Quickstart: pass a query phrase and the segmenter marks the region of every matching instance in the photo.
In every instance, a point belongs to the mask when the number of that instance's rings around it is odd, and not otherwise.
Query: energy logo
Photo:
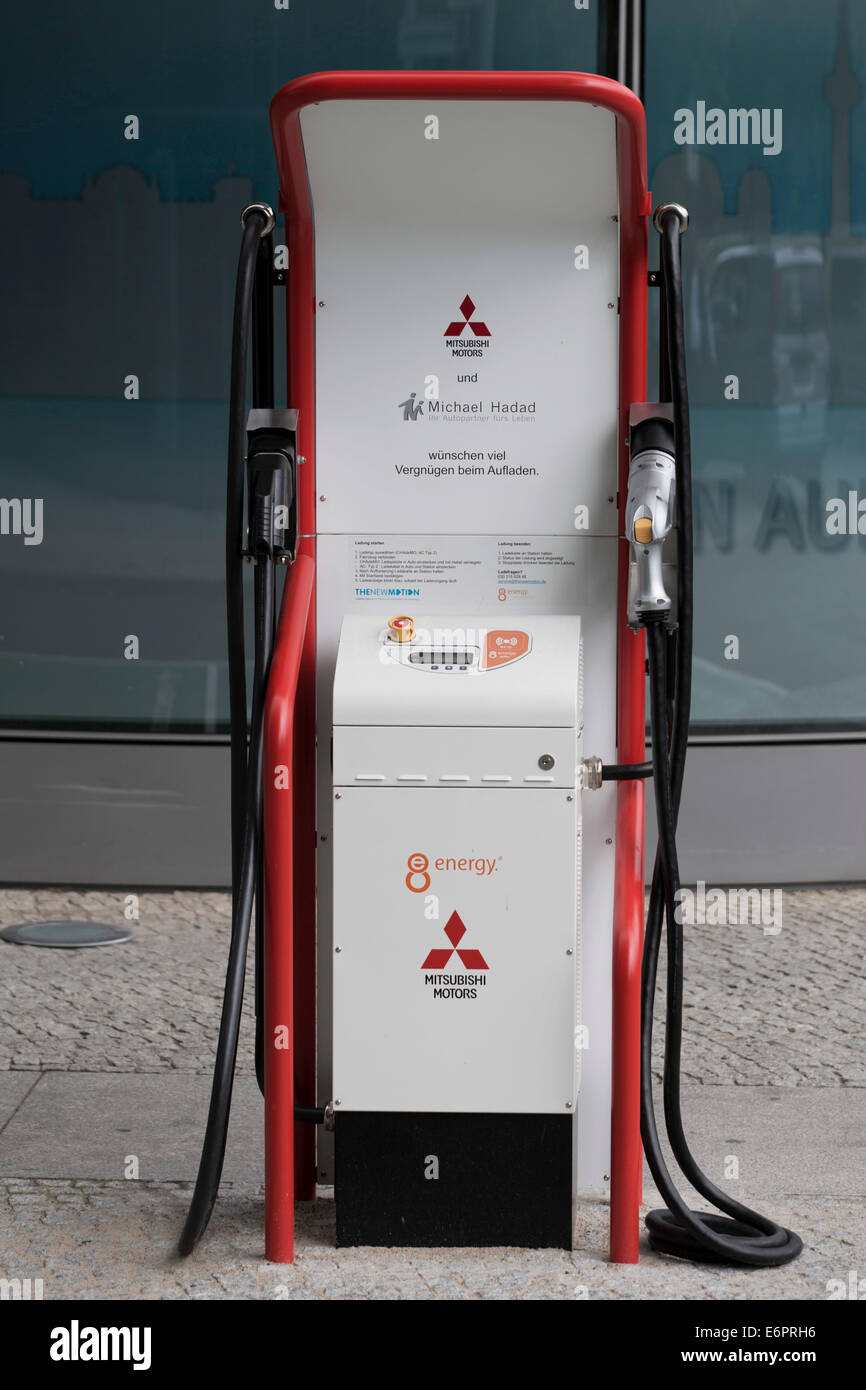
[[[501,855],[492,858],[468,855],[459,857],[443,856],[434,859],[433,868],[438,872],[470,873],[474,876],[487,878],[498,872],[502,861]],[[406,887],[412,892],[423,893],[429,889],[431,881],[429,870],[431,865],[428,856],[422,852],[410,854],[407,861],[408,872],[404,879]]]
[[[476,306],[467,293],[459,308],[464,319],[452,321],[445,330],[443,336],[450,338],[460,337],[467,326],[471,329],[473,335],[477,338],[490,338],[490,331],[484,321],[472,319]]]
[[[451,948],[431,949],[421,968],[427,970],[443,970],[455,952],[465,969],[472,970],[487,970],[489,966],[479,949],[459,948],[459,942],[463,939],[467,929],[456,909],[451,915],[444,927],[445,934],[451,943]]]
[[[411,891],[417,893],[424,893],[430,888],[429,861],[426,855],[422,853],[416,853],[409,856],[407,863],[409,872],[405,876],[406,887]]]

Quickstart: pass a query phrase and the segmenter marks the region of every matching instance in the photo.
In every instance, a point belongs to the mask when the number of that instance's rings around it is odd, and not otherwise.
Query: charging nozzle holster
[[[631,407],[629,423],[630,466],[625,517],[625,534],[631,545],[631,560],[629,572],[628,622],[636,630],[648,622],[661,622],[670,626],[675,620],[672,598],[666,586],[666,572],[673,567],[663,563],[664,545],[673,528],[676,485],[675,447],[672,408],[667,404],[638,404]]]
[[[297,410],[255,408],[250,411],[247,423],[247,476],[248,522],[246,554],[252,558],[265,554],[279,562],[286,563],[294,559],[297,542]]]

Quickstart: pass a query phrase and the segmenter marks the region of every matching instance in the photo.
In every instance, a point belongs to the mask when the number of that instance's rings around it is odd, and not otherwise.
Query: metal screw
[[[297,456],[297,460],[298,464],[307,462],[306,456],[298,454]]]
[[[326,502],[327,499],[325,495],[320,495],[319,497],[319,501],[322,502]]]
[[[327,842],[328,838],[327,834],[321,834],[319,838],[321,842]]]
[[[605,842],[608,846],[612,844],[612,838],[608,837]]]
[[[613,214],[610,219],[612,222],[617,223],[618,221],[618,216],[617,214]]]
[[[542,754],[538,760],[538,766],[543,770],[549,770],[553,768],[555,764],[555,760],[553,756],[549,754]]]
[[[319,299],[318,303],[318,307],[325,307],[325,301]]]
[[[567,1109],[571,1109],[572,1107],[572,1103],[568,1100],[565,1104],[565,1108]]]
[[[341,1105],[341,1100],[339,1099],[335,1099],[333,1103],[336,1107],[337,1106]]]
[[[571,948],[567,948],[566,951],[566,955],[568,956],[572,956],[573,954],[573,949]]]
[[[608,302],[607,305],[608,309],[613,309],[615,306],[613,302]]]
[[[335,800],[337,800],[341,799],[341,793],[337,792],[336,794],[335,792]]]
[[[574,800],[574,796],[572,794],[568,794],[566,798],[567,802],[571,802]]]
[[[341,947],[337,946],[336,948],[335,946],[335,953],[337,954],[341,953]]]

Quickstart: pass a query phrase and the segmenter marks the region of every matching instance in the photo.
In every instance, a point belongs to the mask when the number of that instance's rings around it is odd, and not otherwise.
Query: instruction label
[[[555,537],[418,537],[370,536],[350,540],[352,597],[356,600],[414,599],[436,611],[507,603],[524,604],[543,610],[556,611],[575,594],[577,550],[581,540]]]

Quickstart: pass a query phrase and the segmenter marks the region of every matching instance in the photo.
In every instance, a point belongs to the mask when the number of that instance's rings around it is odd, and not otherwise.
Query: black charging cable
[[[601,770],[601,782],[647,779],[653,775],[653,765],[651,761],[638,764],[603,764]]]
[[[261,860],[263,788],[262,754],[267,683],[274,641],[276,598],[277,505],[294,508],[294,480],[289,469],[289,454],[280,452],[279,441],[266,437],[247,457],[246,440],[251,321],[255,327],[252,370],[254,405],[264,407],[273,405],[273,376],[272,319],[265,302],[271,295],[273,211],[255,203],[245,210],[235,293],[231,361],[226,529],[226,575],[231,755],[232,918],[229,953],[207,1122],[195,1187],[178,1248],[181,1255],[191,1254],[207,1227],[217,1198],[224,1160],[244,992],[246,963],[254,901],[257,915],[257,995],[261,995],[264,928]],[[245,555],[254,562],[254,664],[250,721],[247,725],[243,571]],[[295,1121],[324,1123],[324,1107],[294,1107]],[[261,1071],[261,1007],[256,1018],[256,1073]],[[244,500],[247,469],[249,473],[249,517],[245,544]],[[290,558],[280,544],[281,556]]]
[[[649,665],[653,781],[658,827],[658,840],[645,933],[642,972],[641,1065],[641,1133],[648,1164],[668,1209],[649,1211],[646,1221],[651,1247],[660,1252],[698,1261],[767,1267],[787,1263],[802,1251],[801,1237],[740,1203],[712,1183],[695,1161],[685,1137],[681,1109],[681,1067],[683,988],[683,941],[676,836],[690,721],[693,612],[693,542],[689,414],[684,332],[680,240],[684,225],[679,209],[664,209],[659,219],[667,367],[662,379],[670,383],[676,445],[678,556],[677,628],[672,634],[661,619],[646,624]],[[672,1154],[688,1182],[723,1214],[690,1210],[675,1186],[662,1152],[655,1117],[652,1081],[652,1044],[654,999],[663,922],[666,926],[667,958],[667,992],[664,1049],[663,1092],[665,1123]]]

